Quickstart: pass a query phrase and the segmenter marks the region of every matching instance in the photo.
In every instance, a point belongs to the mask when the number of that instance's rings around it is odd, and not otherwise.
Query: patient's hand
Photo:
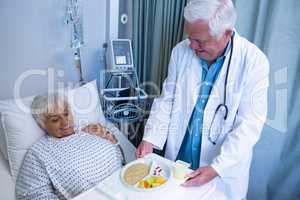
[[[89,124],[89,125],[83,128],[82,131],[99,136],[103,138],[108,140],[114,144],[116,144],[118,141],[114,135],[115,134],[113,134],[108,130],[100,124]]]

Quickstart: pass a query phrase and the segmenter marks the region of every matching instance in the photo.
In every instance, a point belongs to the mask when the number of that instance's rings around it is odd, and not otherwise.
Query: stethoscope
[[[216,109],[213,116],[212,122],[210,125],[208,132],[208,140],[214,145],[216,145],[216,142],[221,134],[221,130],[217,130],[216,132],[219,132],[215,138],[214,140],[211,135],[213,124],[215,123],[216,117],[218,114],[219,113],[223,114],[222,118],[223,122],[224,125],[228,115],[228,108],[226,104],[226,94],[229,70],[231,62],[233,52],[234,42],[234,31],[231,37],[231,41],[230,54],[229,60],[227,66],[225,79],[224,84],[223,103],[219,104]],[[221,127],[220,125],[219,129]],[[225,63],[225,60],[224,61]]]

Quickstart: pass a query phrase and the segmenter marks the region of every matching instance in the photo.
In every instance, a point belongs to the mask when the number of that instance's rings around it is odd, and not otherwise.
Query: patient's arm
[[[34,200],[43,199],[47,200],[60,199],[56,195],[45,167],[43,164],[32,151],[29,150],[26,155],[24,159],[23,163],[19,172],[16,184],[16,199],[29,200]]]
[[[114,144],[116,144],[118,147],[122,156],[122,164],[125,165],[126,163],[125,155],[123,150],[120,144],[118,144],[118,141],[114,134],[110,132],[110,131],[100,124],[89,124],[89,125],[83,128],[82,131],[92,134],[94,134],[108,140]]]

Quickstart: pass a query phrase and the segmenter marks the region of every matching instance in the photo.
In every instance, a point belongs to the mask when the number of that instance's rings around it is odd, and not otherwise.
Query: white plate
[[[153,160],[145,158],[142,158],[127,164],[127,165],[124,166],[120,173],[120,177],[122,184],[126,186],[129,189],[142,192],[149,191],[153,191],[161,188],[165,186],[168,182],[171,176],[171,170],[169,166],[162,162],[155,160],[153,161],[157,164],[158,164],[163,171],[164,172],[164,176],[163,177],[167,180],[166,183],[165,183],[160,186],[155,187],[146,189],[139,188],[134,185],[130,185],[125,182],[123,178],[124,176],[125,171],[131,166],[135,164],[140,163],[146,164],[149,166],[152,164]],[[147,177],[146,175],[145,179]]]

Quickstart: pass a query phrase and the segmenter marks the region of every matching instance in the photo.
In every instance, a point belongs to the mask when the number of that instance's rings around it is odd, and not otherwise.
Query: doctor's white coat
[[[241,36],[236,31],[234,39],[234,44],[231,64],[228,77],[226,100],[226,104],[229,110],[228,116],[225,124],[222,128],[221,134],[214,146],[208,139],[208,130],[211,124],[213,116],[217,106],[223,102],[224,82],[229,55],[227,55],[222,68],[216,80],[212,90],[204,112],[200,166],[211,165],[218,173],[221,178],[217,178],[218,185],[222,188],[229,199],[241,199],[246,197],[248,186],[250,164],[252,159],[253,147],[259,138],[267,115],[267,92],[269,84],[269,62],[265,55],[254,45]],[[167,143],[165,157],[171,160],[175,160],[185,134],[190,117],[197,100],[201,83],[201,77],[202,69],[198,58],[189,46],[189,40],[184,40],[175,46],[171,56],[168,71],[168,75],[164,83],[162,91],[162,95],[154,100],[149,118],[145,128],[144,140],[154,144],[156,148],[162,149],[166,141]],[[213,131],[210,135],[214,136]]]

